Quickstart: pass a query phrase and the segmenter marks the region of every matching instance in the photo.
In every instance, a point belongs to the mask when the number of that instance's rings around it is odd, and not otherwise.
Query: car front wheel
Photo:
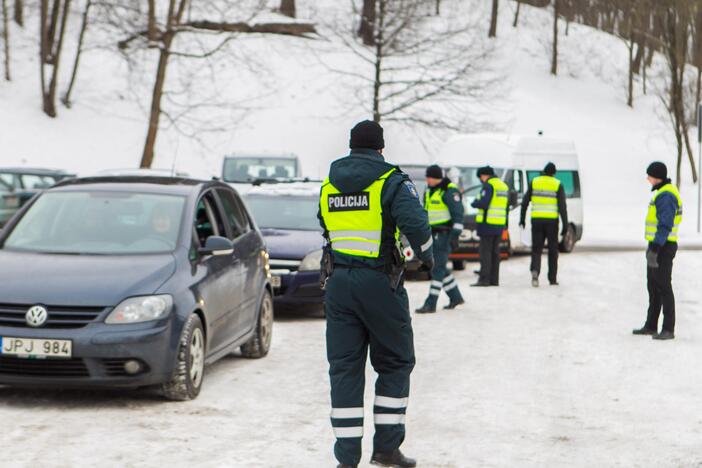
[[[205,364],[205,337],[202,323],[198,315],[192,313],[184,327],[179,345],[176,369],[171,380],[162,386],[162,392],[167,399],[177,401],[185,401],[195,399],[200,392],[202,386]]]
[[[273,300],[269,292],[266,291],[261,302],[256,329],[253,336],[248,342],[241,346],[242,355],[247,358],[261,358],[266,356],[270,349],[272,338],[272,333],[274,318]]]

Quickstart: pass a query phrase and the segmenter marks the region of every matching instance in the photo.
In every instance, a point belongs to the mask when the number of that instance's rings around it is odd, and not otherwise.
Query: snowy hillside
[[[659,99],[653,95],[636,97],[634,110],[625,106],[625,45],[620,40],[583,26],[571,25],[568,38],[562,35],[560,77],[549,76],[548,50],[551,18],[548,11],[524,6],[518,29],[511,28],[511,4],[507,4],[500,17],[494,66],[503,75],[500,85],[509,92],[494,107],[494,119],[506,132],[568,136],[575,140],[581,159],[585,214],[585,243],[640,243],[643,215],[649,196],[644,170],[651,160],[658,159],[674,165],[673,137],[658,109]],[[356,121],[367,116],[358,108],[351,107],[337,76],[327,70],[329,63],[354,69],[357,59],[327,34],[321,24],[322,38],[315,40],[283,38],[243,38],[232,43],[236,53],[255,59],[256,67],[247,70],[234,59],[216,70],[218,89],[207,90],[252,109],[229,113],[231,131],[200,134],[197,141],[170,129],[160,132],[154,167],[179,169],[204,178],[219,174],[222,158],[227,153],[253,151],[296,153],[301,157],[305,174],[321,178],[331,160],[345,154],[348,128]],[[59,108],[59,119],[50,119],[41,112],[36,59],[29,33],[13,26],[11,31],[20,48],[14,60],[14,82],[0,84],[0,164],[59,167],[85,174],[108,168],[138,166],[145,133],[151,71],[135,80],[118,53],[92,47],[85,53],[72,109]],[[394,162],[431,163],[447,133],[432,135],[387,124],[387,157]],[[693,240],[696,190],[689,182],[689,170],[685,168],[687,219],[683,227],[683,239]],[[339,8],[337,2],[301,2],[300,15],[312,18],[330,8]],[[464,3],[465,11],[486,19],[479,24],[487,30],[487,1],[473,0]],[[144,70],[155,68],[155,55],[149,55]],[[187,71],[175,70],[172,79],[181,79]],[[96,45],[106,38],[91,38]],[[68,74],[70,66],[65,65],[61,73]]]

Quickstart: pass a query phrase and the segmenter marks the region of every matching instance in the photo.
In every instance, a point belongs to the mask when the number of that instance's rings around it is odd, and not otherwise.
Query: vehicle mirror
[[[234,251],[234,245],[232,241],[226,238],[218,236],[209,236],[205,242],[205,246],[199,249],[198,252],[201,256],[206,256],[210,255],[215,256],[231,255]]]

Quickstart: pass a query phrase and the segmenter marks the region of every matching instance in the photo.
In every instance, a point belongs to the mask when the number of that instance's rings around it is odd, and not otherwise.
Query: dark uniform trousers
[[[667,242],[661,249],[658,254],[658,268],[647,268],[647,282],[649,297],[649,308],[645,327],[651,330],[658,330],[658,323],[660,314],[662,309],[664,317],[662,329],[666,331],[674,332],[675,324],[675,302],[674,293],[672,287],[672,272],[673,262],[678,248],[677,243]]]
[[[480,267],[479,283],[488,283],[492,285],[499,285],[500,251],[501,236],[481,236],[479,245]]]
[[[433,232],[433,244],[434,266],[431,272],[431,282],[429,294],[425,302],[425,306],[435,309],[442,288],[449,297],[451,302],[459,302],[463,299],[454,276],[450,272],[447,266],[451,249],[450,245],[451,233],[449,230],[439,230]]]
[[[325,300],[327,353],[330,369],[332,411],[331,420],[337,440],[335,447],[335,456],[340,462],[354,466],[360,462],[362,444],[363,412],[366,359],[369,348],[371,363],[378,376],[375,387],[374,418],[375,425],[374,450],[381,452],[392,452],[401,445],[405,437],[405,417],[410,385],[410,374],[415,364],[413,334],[406,290],[401,285],[396,292],[392,290],[389,277],[383,272],[365,268],[348,268],[337,266],[327,282]]]
[[[545,242],[547,241],[548,245],[548,278],[551,283],[557,281],[557,277],[559,249],[559,241],[558,230],[559,224],[558,220],[551,220],[531,219],[532,239],[532,254],[530,271],[540,273],[541,269],[541,259]]]

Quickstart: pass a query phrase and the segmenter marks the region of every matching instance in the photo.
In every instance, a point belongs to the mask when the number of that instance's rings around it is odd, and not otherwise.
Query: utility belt
[[[367,269],[381,272],[387,274],[390,280],[391,288],[395,291],[399,288],[402,283],[405,267],[405,261],[399,247],[395,244],[390,250],[389,261],[382,266],[375,267],[370,265],[359,264],[351,265],[334,263],[331,245],[328,244],[324,246],[321,266],[320,285],[322,290],[326,290],[326,284],[336,268],[345,269]]]

